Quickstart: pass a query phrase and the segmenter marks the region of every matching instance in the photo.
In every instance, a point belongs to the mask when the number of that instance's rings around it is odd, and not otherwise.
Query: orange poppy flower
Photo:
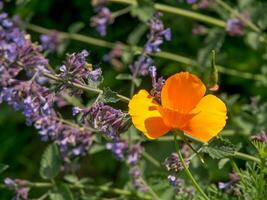
[[[206,91],[206,87],[198,77],[187,72],[180,72],[168,78],[163,87],[161,93],[161,104],[160,106],[146,90],[141,90],[129,101],[129,113],[132,117],[132,121],[136,128],[145,134],[148,138],[153,139],[157,138],[165,134],[172,129],[178,129],[204,142],[208,141],[222,130],[226,123],[227,115],[226,117],[227,110],[225,104],[220,99],[213,95],[208,95],[204,96]]]

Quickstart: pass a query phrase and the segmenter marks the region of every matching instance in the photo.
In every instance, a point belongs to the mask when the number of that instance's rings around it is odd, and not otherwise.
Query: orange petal
[[[197,114],[191,113],[182,113],[172,110],[171,110],[167,108],[159,107],[158,109],[161,114],[163,118],[164,123],[168,126],[174,128],[182,129],[183,128],[187,125],[189,120],[195,116]]]
[[[188,123],[186,127],[182,130],[203,142],[208,142],[211,138],[215,136],[222,130],[226,123],[227,115],[226,117],[227,111],[227,109],[223,101],[220,100],[220,99],[213,95],[208,95],[204,97],[203,97],[197,105],[192,111],[193,113],[197,113]]]
[[[144,90],[140,90],[139,93],[133,96],[129,103],[129,113],[132,117],[132,121],[136,128],[145,134],[148,138],[153,139],[157,138],[163,135],[171,129],[165,125],[162,118],[160,113],[157,109],[159,106],[148,93],[148,92]]]
[[[161,97],[162,106],[169,109],[178,111],[181,113],[187,113],[191,111],[197,104],[204,95],[206,91],[205,85],[202,82],[198,77],[194,75],[187,72],[180,72],[168,78],[162,90]]]

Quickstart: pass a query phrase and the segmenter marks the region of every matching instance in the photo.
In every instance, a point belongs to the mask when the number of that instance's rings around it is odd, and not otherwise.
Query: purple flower
[[[145,56],[143,54],[141,55],[140,55],[136,61],[131,65],[129,67],[133,75],[146,76],[149,72],[149,67],[151,67],[153,65],[154,61],[153,62],[152,58]]]
[[[28,181],[20,179],[16,179],[6,178],[4,181],[5,185],[9,187],[11,189],[15,191],[16,195],[14,198],[17,199],[25,200],[29,200],[28,195],[30,188],[25,186],[28,182]]]
[[[6,13],[0,13],[0,57],[1,57],[0,76],[1,84],[7,82],[4,84],[10,84],[20,71],[25,70],[29,77],[33,76],[34,73],[40,69],[44,69],[48,62],[40,52],[41,48],[37,45],[32,43],[28,36],[17,26],[18,22],[17,18],[10,19]]]
[[[142,151],[143,153],[143,148],[140,143],[138,143],[133,145],[129,148],[128,152],[127,163],[131,165],[136,165],[140,158]]]
[[[130,167],[129,174],[131,176],[133,185],[136,189],[142,192],[147,192],[148,190],[148,189],[144,182],[142,177],[142,173],[140,169],[137,165]]]
[[[72,111],[72,115],[75,116],[80,113],[81,113],[82,109],[81,109],[78,107],[73,107]]]
[[[16,185],[15,181],[12,179],[8,177],[4,179],[4,184],[7,186],[12,187]]]
[[[59,75],[62,80],[63,78],[63,83],[60,83],[59,91],[64,89],[67,88],[73,89],[71,85],[69,85],[69,81],[76,83],[83,84],[87,82],[91,81],[95,82],[99,80],[102,74],[102,72],[100,68],[93,70],[91,65],[86,62],[86,60],[89,54],[86,50],[84,50],[79,53],[67,54],[64,64],[59,67],[59,71],[60,71]],[[71,90],[75,93],[80,93],[83,91],[79,90],[75,89],[76,90]]]
[[[197,0],[187,0],[185,1],[189,4],[193,4],[197,2]]]
[[[55,117],[45,117],[41,118],[35,122],[35,127],[39,132],[41,136],[44,141],[51,140],[55,141],[58,145],[59,145],[62,156],[65,160],[70,158],[74,156],[85,155],[89,148],[90,148],[93,141],[92,135],[89,129],[84,126],[83,129],[78,126],[74,126],[67,124],[63,124],[58,117],[54,116]]]
[[[233,172],[229,173],[229,179],[231,179],[227,182],[220,182],[218,183],[218,187],[219,189],[227,191],[228,193],[232,191],[236,183],[238,183],[240,181],[240,177],[238,176],[236,172]]]
[[[175,186],[176,186],[180,185],[181,179],[178,178],[174,175],[170,175],[167,177],[170,184],[170,185]]]
[[[112,108],[112,107],[101,102],[98,102],[88,108],[82,109],[82,120],[80,121],[85,122],[87,119],[87,121],[90,125],[92,127],[103,132],[106,136],[112,139],[114,139],[118,138],[119,134],[123,128],[124,126],[124,119],[127,115],[120,110],[119,110]]]
[[[173,174],[171,176],[170,174],[167,178],[171,186],[172,186],[176,189],[175,190],[176,195],[179,195],[179,197],[188,197],[184,199],[188,199],[190,198],[191,200],[190,196],[191,198],[194,192],[194,189],[190,187],[186,186],[184,180],[178,177],[176,176],[178,175]]]
[[[10,105],[12,105],[15,110],[21,110],[26,118],[26,122],[29,126],[30,125],[41,117],[46,116],[52,113],[52,109],[53,99],[54,94],[50,93],[50,91],[46,88],[41,86],[35,82],[29,81],[16,81],[16,84],[13,84],[12,87],[0,89],[0,93],[2,97],[2,100],[6,102]]]
[[[245,25],[245,24],[241,19],[237,18],[231,18],[233,19],[229,19],[226,24],[226,30],[230,36],[240,36],[244,35]],[[242,17],[248,20],[250,19],[250,16],[247,14],[242,14]]]
[[[125,140],[120,139],[116,139],[111,143],[107,143],[106,148],[111,151],[116,158],[118,160],[122,161],[125,157],[125,155],[128,149],[128,142]]]
[[[52,31],[47,34],[42,34],[40,37],[41,44],[44,50],[48,50],[52,52],[56,51],[57,48],[60,43],[61,43],[61,39],[58,31],[52,30],[54,31]]]
[[[151,89],[150,93],[154,98],[154,99],[160,103],[161,103],[161,92],[162,88],[165,83],[165,79],[162,77],[161,77],[157,79],[157,73],[156,68],[155,66],[152,66],[149,68],[149,72],[152,79],[152,91]]]
[[[97,7],[96,9],[97,15],[91,18],[91,26],[96,28],[97,32],[102,36],[105,36],[106,34],[106,32],[107,26],[113,23],[113,20],[112,15],[110,11],[107,7]]]
[[[165,159],[164,164],[167,170],[169,171],[173,171],[178,172],[183,170],[184,168],[177,154],[176,153],[172,153],[169,157]],[[190,161],[189,160],[185,160],[187,166],[188,166]]]
[[[253,140],[261,142],[267,143],[267,135],[263,130],[262,132],[252,137]]]
[[[150,31],[146,45],[145,43],[144,51],[147,53],[155,53],[160,51],[160,50],[159,46],[165,41],[163,40],[170,41],[171,39],[171,32],[170,28],[165,28],[163,23],[160,19],[160,17],[163,15],[160,13],[156,13],[153,18],[149,21]]]
[[[90,80],[92,80],[94,82],[98,81],[102,75],[102,71],[101,68],[98,68],[89,72],[89,76],[88,76]]]

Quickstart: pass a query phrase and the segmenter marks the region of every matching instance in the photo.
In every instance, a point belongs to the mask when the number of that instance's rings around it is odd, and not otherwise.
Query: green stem
[[[120,195],[131,196],[136,196],[142,199],[148,200],[152,200],[153,199],[149,196],[138,192],[134,193],[128,190],[117,188],[112,188],[108,186],[102,186],[84,185],[70,185],[68,186],[72,189],[83,189],[94,190],[98,190],[109,193],[109,192],[112,193]],[[28,182],[22,185],[23,186],[34,188],[49,188],[53,187],[53,184],[48,182]],[[0,188],[7,188],[7,186],[3,184],[0,184]]]
[[[131,6],[129,6],[125,8],[114,12],[112,14],[112,18],[114,19],[118,17],[128,13],[130,10],[131,12]]]
[[[59,32],[60,37],[64,38],[65,39],[70,39],[88,44],[102,47],[107,48],[111,48],[115,47],[115,43],[108,42],[104,40],[98,39],[92,37],[86,36],[79,34],[75,34],[63,32]],[[168,52],[161,51],[161,52],[151,55],[152,56],[169,60],[188,66],[194,66],[198,67],[198,62],[190,58],[176,54]],[[243,72],[227,67],[228,68],[218,65],[216,65],[217,68],[219,72],[225,74],[238,77],[239,78],[249,79],[251,80],[262,81],[266,80],[264,76],[259,74],[252,74],[247,72]],[[27,28],[35,32],[46,34],[50,32],[52,30],[35,25],[31,24],[27,24]],[[121,46],[124,51],[130,51],[130,47],[122,44]],[[136,47],[136,50],[140,51],[143,49],[140,47]]]
[[[185,17],[202,22],[212,25],[217,26],[223,28],[225,28],[226,24],[224,21],[217,19],[213,17],[208,16],[195,12],[179,8],[166,5],[158,3],[154,3],[154,8],[158,11],[177,15]],[[109,2],[120,3],[126,4],[135,5],[137,4],[136,0],[109,0]]]
[[[188,177],[192,182],[196,189],[202,196],[205,200],[209,200],[208,196],[207,196],[196,181],[191,173],[188,168],[184,160],[178,145],[177,140],[177,136],[175,132],[174,134],[174,141],[176,150],[180,160],[184,169],[186,174]]]
[[[142,155],[155,166],[155,167],[160,168],[161,166],[160,162],[159,162],[154,158],[146,152],[144,150],[142,154]]]
[[[257,163],[261,163],[261,160],[260,159],[250,155],[240,152],[235,151],[232,157],[238,158],[243,160],[257,162]]]
[[[103,92],[103,90],[98,89],[90,87],[89,86],[76,83],[74,83],[69,81],[66,83],[76,88],[89,92],[97,93],[98,94],[102,94]],[[61,78],[51,74],[45,72],[41,73],[46,77],[55,81],[60,82],[64,82]],[[126,103],[128,103],[130,99],[129,98],[122,95],[117,94],[117,97],[122,101]]]

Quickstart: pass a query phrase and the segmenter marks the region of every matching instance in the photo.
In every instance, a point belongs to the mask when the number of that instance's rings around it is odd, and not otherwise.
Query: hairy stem
[[[134,196],[138,197],[142,199],[148,200],[152,200],[153,198],[147,195],[137,192],[132,192],[128,190],[124,189],[116,188],[112,188],[108,186],[103,186],[85,185],[67,185],[72,189],[82,189],[95,190],[99,190],[105,192],[110,193],[127,196]],[[22,185],[21,186],[33,188],[52,188],[54,185],[52,183],[46,182],[28,182]],[[1,183],[0,188],[7,188],[7,186]]]
[[[102,94],[103,92],[103,90],[98,89],[90,87],[89,86],[77,83],[74,83],[69,81],[66,83],[76,88],[89,92],[97,93],[98,94]],[[60,77],[53,75],[49,73],[43,72],[42,74],[46,77],[55,81],[60,82],[64,82]],[[126,103],[128,103],[130,99],[129,98],[122,95],[117,94],[117,97],[122,101]]]
[[[88,44],[102,47],[107,48],[111,48],[115,47],[116,44],[111,42],[107,42],[107,41],[79,34],[69,33],[63,32],[59,32],[60,37],[81,42]],[[152,56],[169,60],[188,66],[198,66],[198,65],[197,61],[187,57],[181,55],[168,52],[161,51],[161,52],[151,55]],[[216,65],[217,68],[219,72],[225,74],[241,78],[259,81],[264,81],[265,77],[262,75],[258,74],[254,74],[246,72],[242,72],[231,68],[229,67],[224,67],[220,65]],[[30,24],[28,24],[26,28],[32,31],[44,34],[48,34],[51,30],[52,29],[47,29],[36,25]],[[128,51],[130,50],[130,46],[124,45],[122,44],[121,46],[124,51]],[[143,49],[140,47],[135,47],[136,50],[140,51]]]
[[[209,200],[208,196],[205,193],[201,188],[194,178],[190,171],[189,170],[184,160],[178,145],[177,139],[177,135],[178,134],[174,133],[174,141],[176,150],[183,167],[187,176],[192,182],[196,189],[201,195],[205,200]]]
[[[260,159],[258,158],[244,153],[235,151],[232,157],[237,158],[248,161],[252,161],[254,162],[261,163]]]
[[[188,10],[170,6],[164,4],[156,3],[155,2],[154,7],[156,10],[161,12],[173,14],[185,17],[202,22],[215,26],[223,28],[225,28],[226,24],[225,22],[219,19],[195,12]],[[109,2],[126,4],[135,5],[137,4],[137,1],[135,0],[109,0]]]

